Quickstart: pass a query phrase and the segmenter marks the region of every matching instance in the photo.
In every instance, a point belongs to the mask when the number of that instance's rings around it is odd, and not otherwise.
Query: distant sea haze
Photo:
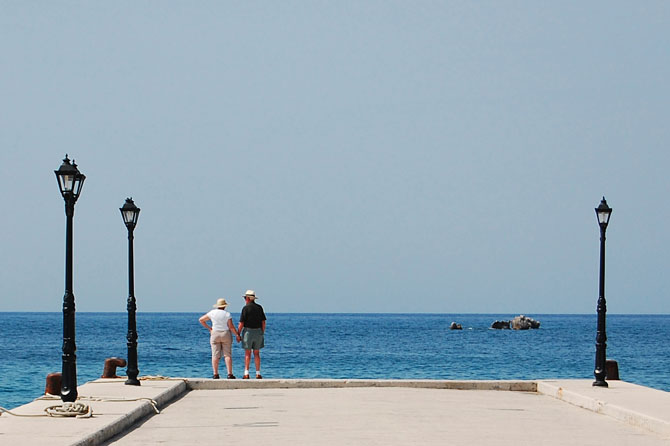
[[[593,378],[595,354],[596,315],[557,315],[527,314],[542,323],[540,329],[527,331],[495,330],[490,328],[492,321],[512,318],[515,314],[287,314],[268,314],[266,346],[262,351],[264,378],[478,379],[510,379]],[[44,393],[46,375],[61,370],[62,313],[0,313],[0,332],[2,336],[0,370],[0,407],[11,408],[28,402]],[[207,331],[198,323],[199,313],[138,313],[138,362],[141,376],[152,375],[179,377],[211,377],[210,350]],[[609,315],[607,319],[607,357],[618,361],[621,379],[670,392],[670,315]],[[127,356],[126,337],[127,323],[126,313],[76,313],[77,371],[79,384],[101,377],[105,358]],[[234,373],[241,377],[243,370],[243,351],[238,343],[233,348]],[[450,322],[460,323],[464,330],[449,330]],[[39,343],[35,337],[35,331],[24,327],[39,327]]]

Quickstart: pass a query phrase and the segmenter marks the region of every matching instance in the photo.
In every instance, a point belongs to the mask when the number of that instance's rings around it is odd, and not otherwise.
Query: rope
[[[188,378],[178,378],[168,377],[160,375],[147,375],[143,376],[139,376],[137,379],[141,381],[158,380],[176,380],[181,381],[188,382]],[[105,384],[111,382],[116,382],[114,381],[93,381],[86,384]],[[125,379],[125,376],[118,376],[115,378],[102,378],[105,379],[113,379],[118,380]]]
[[[93,411],[88,405],[78,402],[66,402],[61,405],[50,406],[44,409],[47,414],[16,414],[7,409],[0,407],[0,415],[3,413],[18,417],[42,417],[46,416],[55,417],[65,417],[88,418],[93,417]],[[90,401],[109,402],[118,402],[149,401],[156,414],[161,414],[156,401],[150,398],[120,399],[90,397],[80,396],[76,399],[81,399]],[[180,380],[186,382],[186,378],[174,378],[157,375],[153,376],[141,376],[138,380]],[[45,394],[35,400],[60,400],[59,395]]]
[[[120,399],[109,398],[87,397],[79,397],[88,401],[111,402],[123,402],[144,401],[148,401],[152,406],[157,415],[161,413],[157,406],[157,402],[151,398],[145,397],[130,399],[126,399],[118,398]]]
[[[43,417],[48,415],[42,414],[18,414],[14,413],[9,410],[2,407],[0,407],[0,414],[2,413],[6,413],[13,416],[20,417]]]
[[[189,381],[185,378],[178,378],[168,377],[160,375],[147,375],[145,376],[139,376],[137,379],[141,381],[146,380],[172,380]],[[113,378],[101,378],[104,380],[116,380],[114,381],[92,381],[86,384],[104,384],[112,382],[116,382],[118,380],[127,379],[127,376],[117,376]]]
[[[0,413],[6,413],[13,416],[20,417],[43,417],[47,416],[54,417],[67,417],[88,418],[92,417],[93,413],[89,406],[82,403],[74,402],[66,402],[61,405],[57,405],[46,407],[44,410],[45,414],[18,414],[10,411],[4,408],[0,407]],[[44,398],[48,400],[52,398]]]
[[[43,395],[35,399],[36,400],[48,400],[46,401],[53,400],[61,400],[61,398],[59,395],[55,395],[46,393],[46,394]]]
[[[43,417],[47,416],[54,417],[65,417],[88,418],[93,417],[93,410],[87,405],[80,402],[66,402],[61,405],[50,406],[44,409],[45,414],[16,414],[7,409],[0,407],[0,414],[5,413],[18,417]],[[158,407],[158,403],[153,399],[145,397],[130,399],[103,398],[80,396],[78,399],[90,401],[107,402],[121,402],[148,401],[157,415],[161,413]],[[57,400],[61,398],[48,394],[36,399],[38,400]]]
[[[159,375],[149,375],[147,376],[142,376],[137,379],[142,380],[178,380],[186,382],[188,380],[185,378],[177,378],[167,377]]]
[[[88,405],[78,402],[66,402],[61,405],[49,406],[43,410],[51,417],[65,417],[88,418],[92,417],[93,413],[91,409]]]

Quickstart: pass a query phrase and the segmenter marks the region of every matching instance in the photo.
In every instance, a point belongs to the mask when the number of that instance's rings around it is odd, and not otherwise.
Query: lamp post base
[[[601,387],[608,387],[608,384],[605,380],[601,381],[595,380],[592,385],[594,386]]]
[[[128,378],[125,383],[125,385],[131,385],[140,386],[141,384],[139,380],[135,378]]]

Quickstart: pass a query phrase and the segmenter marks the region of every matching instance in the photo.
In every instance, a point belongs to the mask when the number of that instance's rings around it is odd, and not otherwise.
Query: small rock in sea
[[[494,329],[510,329],[510,321],[508,320],[506,321],[502,320],[496,320],[496,321],[492,323],[491,328]]]
[[[452,322],[450,325],[450,329],[453,330],[462,330],[462,325],[455,322]]]

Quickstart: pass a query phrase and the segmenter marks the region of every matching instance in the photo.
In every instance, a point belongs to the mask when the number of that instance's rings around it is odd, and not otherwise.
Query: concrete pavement
[[[81,399],[93,409],[93,418],[76,419],[0,417],[0,444],[23,445],[176,445],[246,440],[274,445],[331,444],[402,445],[432,442],[449,442],[478,444],[512,441],[516,444],[551,445],[565,444],[670,445],[670,393],[618,381],[610,381],[610,388],[593,388],[590,380],[499,381],[267,380],[238,380],[178,379],[174,380],[145,380],[140,387],[122,385],[124,380],[98,380],[79,387],[79,395],[97,398],[93,400]],[[12,412],[38,415],[47,406],[59,402],[38,400]],[[148,400],[139,398],[151,398],[163,409],[157,416]]]

